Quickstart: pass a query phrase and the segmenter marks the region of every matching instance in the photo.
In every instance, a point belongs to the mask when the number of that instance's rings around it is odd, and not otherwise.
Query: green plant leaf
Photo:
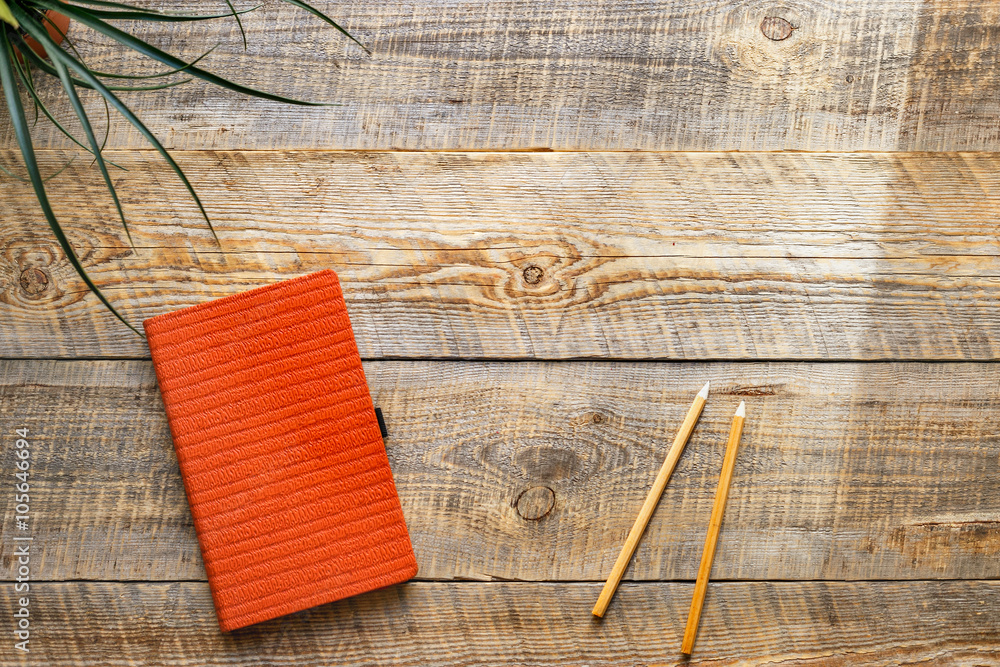
[[[240,14],[248,13],[254,11],[261,6],[257,6],[251,9],[238,11],[233,8],[231,12],[220,14],[177,14],[138,9],[132,10],[110,10],[86,9],[90,14],[98,18],[120,20],[141,20],[153,22],[189,22],[227,18],[234,15],[242,30],[242,24],[239,18]]]
[[[242,22],[239,15],[242,12],[237,12],[231,0],[224,0],[230,9],[232,14],[236,21],[242,37],[245,52],[248,49],[247,38]]]
[[[346,36],[363,49],[367,54],[371,55],[371,51],[351,34],[325,14],[305,2],[298,0],[282,0],[296,7],[302,9],[311,13],[327,23]]]
[[[39,110],[64,134],[72,141],[85,150],[90,154],[90,148],[81,142],[58,121],[39,97],[30,74],[30,68],[25,66],[14,56],[13,43],[8,43],[11,58],[16,71],[25,88],[34,101],[36,113]],[[106,162],[126,172],[126,168],[110,160],[106,160]],[[22,49],[31,48],[21,41]],[[54,177],[50,176],[45,179],[46,181]],[[15,39],[20,37],[14,34]]]
[[[87,65],[93,75],[100,77],[127,79],[133,80],[159,78],[182,72],[211,54],[220,44],[218,43],[191,62],[182,67],[147,75],[124,75],[113,73],[107,73],[94,70]],[[78,50],[70,37],[45,14],[43,17],[46,23],[59,33],[82,64],[86,65],[82,55]],[[259,6],[243,11],[255,11]],[[107,111],[108,105],[106,99],[104,105]],[[111,87],[112,91],[117,88]],[[229,15],[218,15],[221,17]],[[185,83],[191,80],[187,79]]]
[[[11,12],[6,0],[0,0],[0,19],[12,26],[16,29],[19,28],[19,24]]]
[[[40,7],[55,10],[104,35],[115,40],[139,53],[172,67],[184,67],[187,63],[119,29],[92,15],[84,9],[55,0],[31,0]],[[213,84],[233,91],[263,99],[291,104],[309,106],[332,106],[325,103],[303,101],[269,93],[237,84],[224,78],[189,64],[186,71],[192,75]]]
[[[40,109],[47,118],[64,134],[75,143],[89,152],[89,149],[72,134],[53,116],[37,94],[30,76],[30,68],[23,67],[17,58],[15,57],[12,43],[8,41],[8,53],[17,74],[25,88],[34,101],[36,109]],[[21,40],[21,49],[30,48]]]
[[[74,86],[71,81],[66,67],[58,57],[52,60],[68,97],[86,135],[97,164],[115,205],[130,244],[134,250],[135,246],[117,193],[102,155],[101,148]]]
[[[316,16],[333,27],[363,49],[370,56],[372,52],[349,32],[324,13],[307,3],[300,0],[282,0]],[[109,0],[75,0],[74,4],[98,7],[108,7],[159,14],[163,13],[156,10],[151,10],[123,3],[114,2]],[[261,5],[250,10],[245,10],[238,12],[234,9],[231,0],[225,0],[235,14],[241,14],[257,10]],[[243,34],[245,50],[247,46],[245,33],[241,21],[237,15],[237,21]]]
[[[203,59],[213,52],[221,44],[217,44],[185,66],[151,74],[141,75],[127,75],[112,73],[98,71],[91,69],[91,73],[102,78],[114,78],[138,80],[145,79],[149,79],[165,77],[183,72],[189,67],[195,64]]]
[[[23,20],[24,15],[22,11],[15,7],[15,16],[19,15],[29,34],[44,47],[51,58],[60,60],[65,66],[76,71],[79,76],[97,91],[140,132],[143,136],[161,155],[182,182],[197,205],[217,243],[221,244],[207,213],[199,197],[187,177],[162,144],[131,110],[83,65],[57,46],[49,37],[46,31],[40,26]]]
[[[126,3],[115,2],[110,0],[74,0],[74,4],[79,5],[84,5],[100,7],[116,8],[120,9],[142,11],[158,13],[158,10],[146,8]]]
[[[0,32],[1,45],[0,52],[0,85],[3,89],[14,132],[39,205],[57,240],[71,264],[88,287],[117,318],[141,337],[140,332],[120,314],[91,279],[77,257],[68,239],[61,228],[49,202],[37,163],[25,115],[17,89],[9,48],[10,43],[5,30]]]
[[[52,174],[42,179],[43,182],[47,182],[58,176],[70,166],[75,161],[76,157],[74,154],[62,167]],[[31,183],[30,179],[25,178],[13,173],[3,165],[0,163],[0,171],[2,171],[12,178],[13,178],[23,183]]]
[[[15,34],[13,38],[20,41],[18,51],[40,69],[51,76],[58,78],[58,75],[54,67],[48,62],[42,59],[29,48],[20,37]],[[126,86],[106,85],[108,89],[114,91],[154,91],[172,87],[188,83],[193,80],[189,78],[174,82],[152,86]],[[91,85],[85,81],[74,77],[72,80],[76,86],[90,89],[94,89]]]
[[[0,0],[0,20],[21,30],[5,29],[0,22],[0,78],[26,168],[40,205],[53,232],[72,265],[87,285],[110,311],[133,331],[140,333],[108,301],[86,273],[52,211],[39,170],[17,84],[18,80],[26,87],[34,104],[36,121],[40,111],[76,143],[93,155],[115,204],[131,245],[132,240],[117,193],[111,180],[102,152],[108,137],[99,145],[91,123],[76,91],[77,87],[96,90],[101,96],[107,114],[112,106],[128,120],[161,155],[185,186],[205,219],[214,238],[220,241],[201,201],[189,180],[165,148],[139,119],[112,91],[147,91],[160,90],[188,82],[191,78],[148,86],[118,86],[104,83],[100,77],[124,79],[152,79],[184,72],[225,89],[263,99],[291,104],[313,106],[337,106],[318,102],[310,102],[273,94],[241,85],[196,66],[212,49],[191,62],[184,61],[110,24],[109,20],[133,20],[186,22],[232,17],[237,21],[246,51],[247,38],[240,15],[259,9],[237,10],[233,0],[224,0],[230,11],[225,14],[175,14],[110,0]],[[69,51],[64,51],[48,35],[42,22],[53,24],[45,10],[54,10],[142,55],[166,65],[172,69],[147,75],[128,75],[98,72],[89,68],[71,40],[63,33]],[[31,68],[24,62],[29,62],[47,74],[59,78],[86,135],[90,148],[71,135],[43,104],[32,79]],[[370,54],[369,49],[333,20],[302,0],[282,0],[320,18]],[[25,32],[42,45],[48,57],[40,57],[28,48],[22,36]],[[20,55],[13,52],[15,43]]]

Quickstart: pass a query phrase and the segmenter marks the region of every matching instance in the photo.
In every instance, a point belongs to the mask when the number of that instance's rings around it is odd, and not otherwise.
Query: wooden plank
[[[706,408],[624,578],[636,580],[694,580],[731,418],[738,401],[747,401],[747,419],[713,571],[715,579],[915,579],[1000,577],[1000,469],[1000,364],[695,364],[586,362],[504,363],[383,361],[365,364],[375,403],[384,410],[389,430],[387,449],[420,568],[419,578],[435,579],[603,581],[608,575],[693,395],[710,379],[713,389]],[[32,532],[41,579],[193,580],[205,577],[151,364],[137,361],[0,362],[0,432],[8,442],[16,428],[28,427],[33,443]],[[0,498],[9,526],[14,495],[4,492]],[[2,459],[12,469],[12,447]]]
[[[322,268],[335,268],[342,278],[361,353],[368,358],[906,359],[996,359],[1000,353],[1000,245],[993,225],[1000,212],[1000,155],[933,155],[671,154],[577,154],[250,152],[190,152],[177,155],[206,200],[222,242],[221,251],[176,178],[149,152],[113,153],[130,171],[116,174],[137,247],[130,249],[98,176],[82,157],[50,187],[58,197],[57,212],[95,281],[132,321]],[[148,356],[145,342],[115,320],[84,287],[56,246],[25,183],[0,182],[6,224],[0,230],[0,357]],[[55,170],[70,154],[45,153],[47,169]]]
[[[376,3],[319,3],[374,50],[371,57],[306,13],[275,2],[243,18],[251,40],[246,54],[233,21],[212,21],[193,26],[157,24],[136,27],[136,34],[189,60],[222,43],[202,64],[239,82],[291,96],[342,105],[316,108],[292,107],[258,101],[196,83],[161,92],[127,94],[124,98],[169,147],[180,149],[307,149],[806,150],[894,150],[905,147],[956,150],[998,150],[999,107],[995,99],[997,9],[987,0],[808,0],[776,6],[727,0],[699,4],[681,0],[552,1],[432,0],[417,3],[389,0]],[[69,32],[93,68],[146,73],[157,69],[77,25]],[[146,145],[128,123],[116,116],[111,122],[111,147],[136,148]],[[42,90],[60,118],[73,117],[53,81]],[[218,12],[216,2],[156,2],[166,8]],[[48,128],[37,139],[44,148],[69,148],[69,139]],[[0,129],[0,147],[16,146],[7,122]],[[84,97],[95,118],[103,119],[104,107],[91,95]]]
[[[979,147],[993,151],[1000,140],[1000,98],[994,93],[1000,85],[1000,7],[990,0],[924,0],[914,35],[914,56],[911,62],[906,104],[900,131],[900,148],[906,150],[943,150]]]
[[[29,661],[54,667],[83,664],[228,666],[236,664],[355,665],[563,665],[674,664],[679,661],[680,635],[692,585],[677,583],[623,585],[620,603],[604,620],[592,619],[588,609],[599,588],[597,584],[481,583],[410,583],[378,591],[227,634],[219,633],[206,583],[179,583],[70,583],[32,584],[32,628],[36,628]],[[716,583],[710,590],[698,643],[689,664],[896,665],[904,664],[983,665],[1000,661],[1000,582]],[[0,585],[0,605],[13,610],[16,598],[11,584]],[[12,640],[0,644],[0,658],[7,664],[18,664]]]

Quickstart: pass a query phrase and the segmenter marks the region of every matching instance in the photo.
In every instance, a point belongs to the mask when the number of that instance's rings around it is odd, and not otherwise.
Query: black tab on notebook
[[[381,433],[382,437],[385,438],[388,436],[388,432],[386,426],[381,409],[375,406],[375,412],[378,423]]]

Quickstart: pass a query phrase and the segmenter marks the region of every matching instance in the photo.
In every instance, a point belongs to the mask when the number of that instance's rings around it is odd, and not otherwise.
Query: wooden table
[[[50,186],[62,221],[91,275],[131,321],[326,267],[340,273],[374,400],[387,415],[388,451],[420,567],[416,581],[225,635],[219,634],[146,343],[115,320],[85,288],[55,244],[25,184],[0,179],[0,429],[4,512],[0,660],[4,664],[199,665],[674,664],[679,648],[730,419],[739,400],[747,401],[747,423],[692,664],[1000,665],[1000,232],[1000,4],[981,0],[736,2],[398,0],[351,2],[318,1],[374,50],[372,58],[303,12],[272,2],[243,18],[251,40],[246,55],[233,22],[142,27],[139,34],[190,59],[221,40],[208,68],[261,88],[342,105],[309,109],[254,101],[197,83],[126,99],[172,150],[202,195],[222,242],[216,244],[178,180],[122,119],[112,118],[109,152],[136,246],[130,249],[96,169],[44,121],[34,134],[48,172],[78,157]],[[712,397],[604,621],[589,613],[688,404],[707,379]],[[14,431],[29,428],[32,451],[32,653],[14,652]],[[137,67],[134,60],[77,26],[70,33],[96,69]],[[12,132],[2,125],[0,159],[8,167],[18,160]],[[176,3],[178,8],[218,11],[220,3]],[[55,85],[43,92],[64,115]]]

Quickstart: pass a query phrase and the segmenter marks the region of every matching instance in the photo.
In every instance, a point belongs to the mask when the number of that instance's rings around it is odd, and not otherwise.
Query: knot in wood
[[[541,282],[544,275],[544,270],[535,265],[530,265],[523,270],[523,278],[526,283],[532,285],[536,285]]]
[[[765,17],[762,22],[760,28],[763,35],[773,41],[781,41],[787,39],[795,28],[786,20],[779,17]]]
[[[520,517],[527,521],[537,521],[548,515],[554,507],[555,495],[551,488],[544,486],[536,486],[523,491],[518,497],[514,504]]]
[[[37,296],[43,293],[48,289],[49,281],[48,275],[42,270],[38,268],[32,267],[23,270],[20,275],[19,282],[22,290],[29,296]]]

